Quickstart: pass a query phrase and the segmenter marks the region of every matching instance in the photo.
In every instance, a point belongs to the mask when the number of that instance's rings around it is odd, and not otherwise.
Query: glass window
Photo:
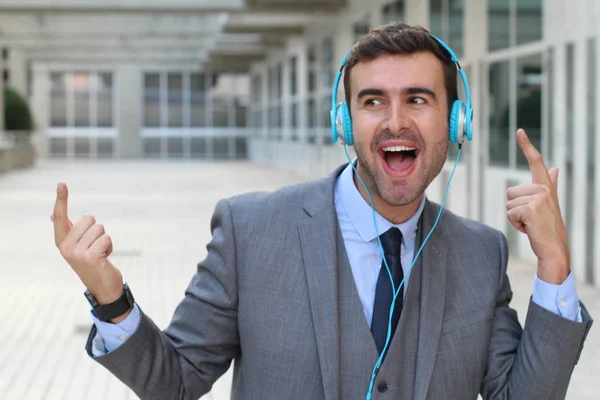
[[[160,75],[157,73],[149,73],[144,75],[144,127],[160,127],[160,122]]]
[[[489,20],[488,27],[489,50],[491,51],[505,48],[517,45],[541,40],[543,31],[542,0],[520,0],[516,1],[504,0],[488,0],[488,16]],[[510,29],[513,23],[516,28],[514,31]]]
[[[90,127],[90,74],[83,72],[76,72],[73,74],[72,85],[74,96],[74,127]]]
[[[113,76],[109,73],[99,73],[97,79],[98,84],[97,103],[97,125],[100,127],[111,127],[114,125],[113,120]]]
[[[509,128],[510,113],[509,84],[508,86],[510,72],[509,61],[503,61],[489,65],[489,161],[490,165],[509,166],[509,161],[510,135]]]
[[[464,7],[463,0],[431,0],[430,7],[430,31],[448,44],[455,54],[460,58],[463,51],[463,27]]]
[[[214,74],[215,83],[210,90],[210,92],[212,99],[212,126],[217,127],[229,127],[229,99],[233,92],[234,88],[231,74],[221,73],[219,74]]]
[[[542,38],[543,21],[542,12],[542,0],[516,0],[516,45],[541,40]]]
[[[282,81],[283,77],[283,65],[282,63],[278,63],[276,69],[276,85],[277,91],[276,89],[277,97],[275,97],[279,100],[282,99],[283,95],[283,85]]]
[[[397,0],[393,2],[385,5],[382,10],[382,23],[385,24],[393,22],[404,21],[404,0]]]
[[[509,47],[510,43],[510,0],[488,0],[488,47],[490,51],[496,50]]]
[[[180,73],[169,73],[167,76],[168,119],[168,127],[183,127],[183,75]]]
[[[296,56],[292,56],[289,62],[290,80],[290,94],[293,96],[297,94],[298,93],[297,80],[297,65],[298,61]]]
[[[542,117],[543,79],[542,58],[541,54],[531,55],[517,59],[517,95],[516,114],[517,128],[523,128],[526,132],[533,145],[540,151],[542,151],[541,143]],[[528,163],[521,149],[517,147],[517,167],[522,168],[529,168]]]
[[[334,51],[333,44],[333,40],[330,36],[324,40],[323,45],[322,73],[322,84],[324,88],[330,88],[333,84],[333,60],[334,56],[333,51]]]
[[[357,41],[365,34],[369,32],[371,23],[370,22],[371,18],[370,14],[367,14],[353,25],[353,29],[354,37],[355,41]]]
[[[66,97],[67,99],[66,80],[66,73],[60,72],[62,73],[51,73],[51,127],[67,127],[67,104]]]
[[[308,49],[307,60],[307,89],[310,94],[316,89],[316,73],[317,75],[316,67],[317,69],[316,62],[316,51],[314,46],[312,46]]]
[[[291,113],[290,126],[293,128],[298,128],[299,126],[299,103],[297,102],[292,102],[291,105]]]
[[[203,127],[207,125],[206,116],[206,75],[202,73],[192,73],[190,77],[190,123],[192,127]]]

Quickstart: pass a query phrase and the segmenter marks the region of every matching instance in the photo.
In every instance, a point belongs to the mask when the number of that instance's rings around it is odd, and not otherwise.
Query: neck
[[[394,224],[400,224],[408,220],[415,214],[419,207],[423,195],[420,195],[417,199],[410,203],[402,206],[397,206],[389,204],[379,196],[372,186],[373,186],[372,182],[363,179],[366,185],[370,186],[369,189],[375,210],[384,218]],[[371,205],[371,201],[365,189],[354,173],[353,175],[353,180],[355,185],[358,189],[360,194],[367,203]],[[357,169],[360,173],[360,168]],[[365,175],[362,173],[361,177]]]

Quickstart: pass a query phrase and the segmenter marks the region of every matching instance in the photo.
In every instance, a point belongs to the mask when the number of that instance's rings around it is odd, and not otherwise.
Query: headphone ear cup
[[[464,108],[463,103],[459,100],[455,100],[452,107],[450,114],[449,121],[449,139],[451,143],[459,143],[459,140],[463,133],[459,131],[463,128],[461,128],[461,113],[464,113]]]
[[[465,121],[465,132],[466,138],[470,141],[472,141],[472,126],[473,110],[469,108],[466,112]]]
[[[335,128],[335,134],[334,143],[336,142],[338,138],[341,138],[342,142],[346,143],[345,142],[346,138],[345,137],[344,129],[343,110],[344,103],[339,103],[336,107]]]
[[[354,144],[352,129],[352,122],[350,114],[346,102],[341,103],[340,108],[343,130],[343,135],[346,145],[351,146]]]

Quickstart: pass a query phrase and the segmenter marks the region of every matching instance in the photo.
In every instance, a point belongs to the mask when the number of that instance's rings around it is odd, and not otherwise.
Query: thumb
[[[557,190],[558,180],[559,169],[557,167],[553,167],[548,171],[552,185],[553,185],[555,190]]]

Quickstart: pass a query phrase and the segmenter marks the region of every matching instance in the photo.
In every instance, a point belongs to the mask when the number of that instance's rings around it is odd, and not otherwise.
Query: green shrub
[[[35,125],[28,103],[20,94],[10,87],[4,87],[4,111],[5,131],[19,131],[30,132],[34,130]]]

